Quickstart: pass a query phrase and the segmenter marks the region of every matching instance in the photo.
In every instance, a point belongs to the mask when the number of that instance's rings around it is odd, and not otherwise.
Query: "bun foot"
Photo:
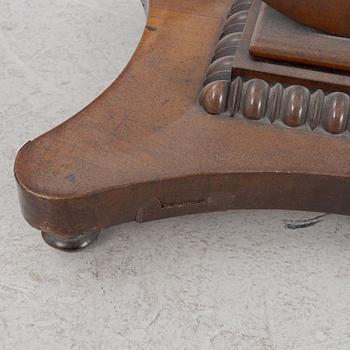
[[[78,235],[74,237],[66,238],[51,233],[43,232],[42,230],[42,236],[44,241],[49,245],[54,248],[64,251],[75,251],[80,250],[85,248],[94,242],[98,237],[100,231],[99,229],[95,229],[83,233]]]

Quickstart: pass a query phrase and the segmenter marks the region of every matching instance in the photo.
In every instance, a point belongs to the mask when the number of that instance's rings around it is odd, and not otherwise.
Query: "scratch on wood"
[[[206,199],[200,199],[198,200],[187,201],[179,202],[167,203],[161,202],[161,207],[162,209],[167,208],[178,208],[188,206],[200,205],[208,203]]]

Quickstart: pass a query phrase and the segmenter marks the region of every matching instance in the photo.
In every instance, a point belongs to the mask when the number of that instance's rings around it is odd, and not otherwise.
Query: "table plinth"
[[[243,40],[255,26],[253,10],[259,8],[259,1],[238,0],[206,1],[154,0],[148,4],[149,11],[148,22],[140,44],[126,69],[106,91],[87,107],[64,123],[25,145],[16,156],[15,171],[23,215],[30,224],[43,232],[48,243],[61,249],[85,246],[96,232],[109,226],[135,220],[139,222],[182,215],[221,210],[259,208],[303,210],[335,213],[350,215],[350,190],[350,145],[348,136],[349,100],[346,74],[342,80],[333,82],[331,90],[324,87],[332,80],[328,76],[321,81],[305,76],[294,77],[279,71],[269,72],[238,66],[250,44],[250,40]]]

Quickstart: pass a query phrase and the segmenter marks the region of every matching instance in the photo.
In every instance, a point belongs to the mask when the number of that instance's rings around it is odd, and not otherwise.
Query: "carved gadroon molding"
[[[228,98],[231,88],[231,76],[233,61],[239,45],[240,41],[247,19],[252,2],[251,0],[239,0],[234,2],[225,21],[220,39],[216,47],[212,62],[209,67],[200,97],[200,103],[209,114],[221,114],[227,112]]]
[[[259,79],[246,79],[242,77],[232,77],[232,65],[249,12],[252,1],[239,0],[234,3],[224,24],[222,34],[216,48],[212,62],[208,70],[200,96],[200,103],[207,113],[215,115],[225,114],[233,117],[240,116],[250,120],[260,120],[270,123],[278,123],[290,127],[305,127],[311,130],[323,130],[332,134],[341,134],[346,132],[349,126],[350,112],[350,96],[342,92],[325,92],[321,89],[314,91],[300,85],[288,85],[277,83],[272,83]]]

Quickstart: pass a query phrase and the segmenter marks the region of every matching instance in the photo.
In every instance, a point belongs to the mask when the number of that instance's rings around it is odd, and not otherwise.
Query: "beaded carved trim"
[[[249,12],[251,5],[251,0],[239,0],[234,3],[224,24],[221,38],[217,45],[213,59],[208,71],[200,97],[200,103],[207,113],[216,115],[228,113],[233,117],[239,115],[249,120],[264,120],[271,123],[280,122],[289,127],[297,127],[306,126],[312,130],[322,129],[331,134],[341,134],[348,131],[350,115],[350,96],[342,92],[325,93],[321,90],[311,91],[302,85],[283,85],[279,83],[273,84],[260,79],[245,80],[240,77],[232,77],[232,65]]]

